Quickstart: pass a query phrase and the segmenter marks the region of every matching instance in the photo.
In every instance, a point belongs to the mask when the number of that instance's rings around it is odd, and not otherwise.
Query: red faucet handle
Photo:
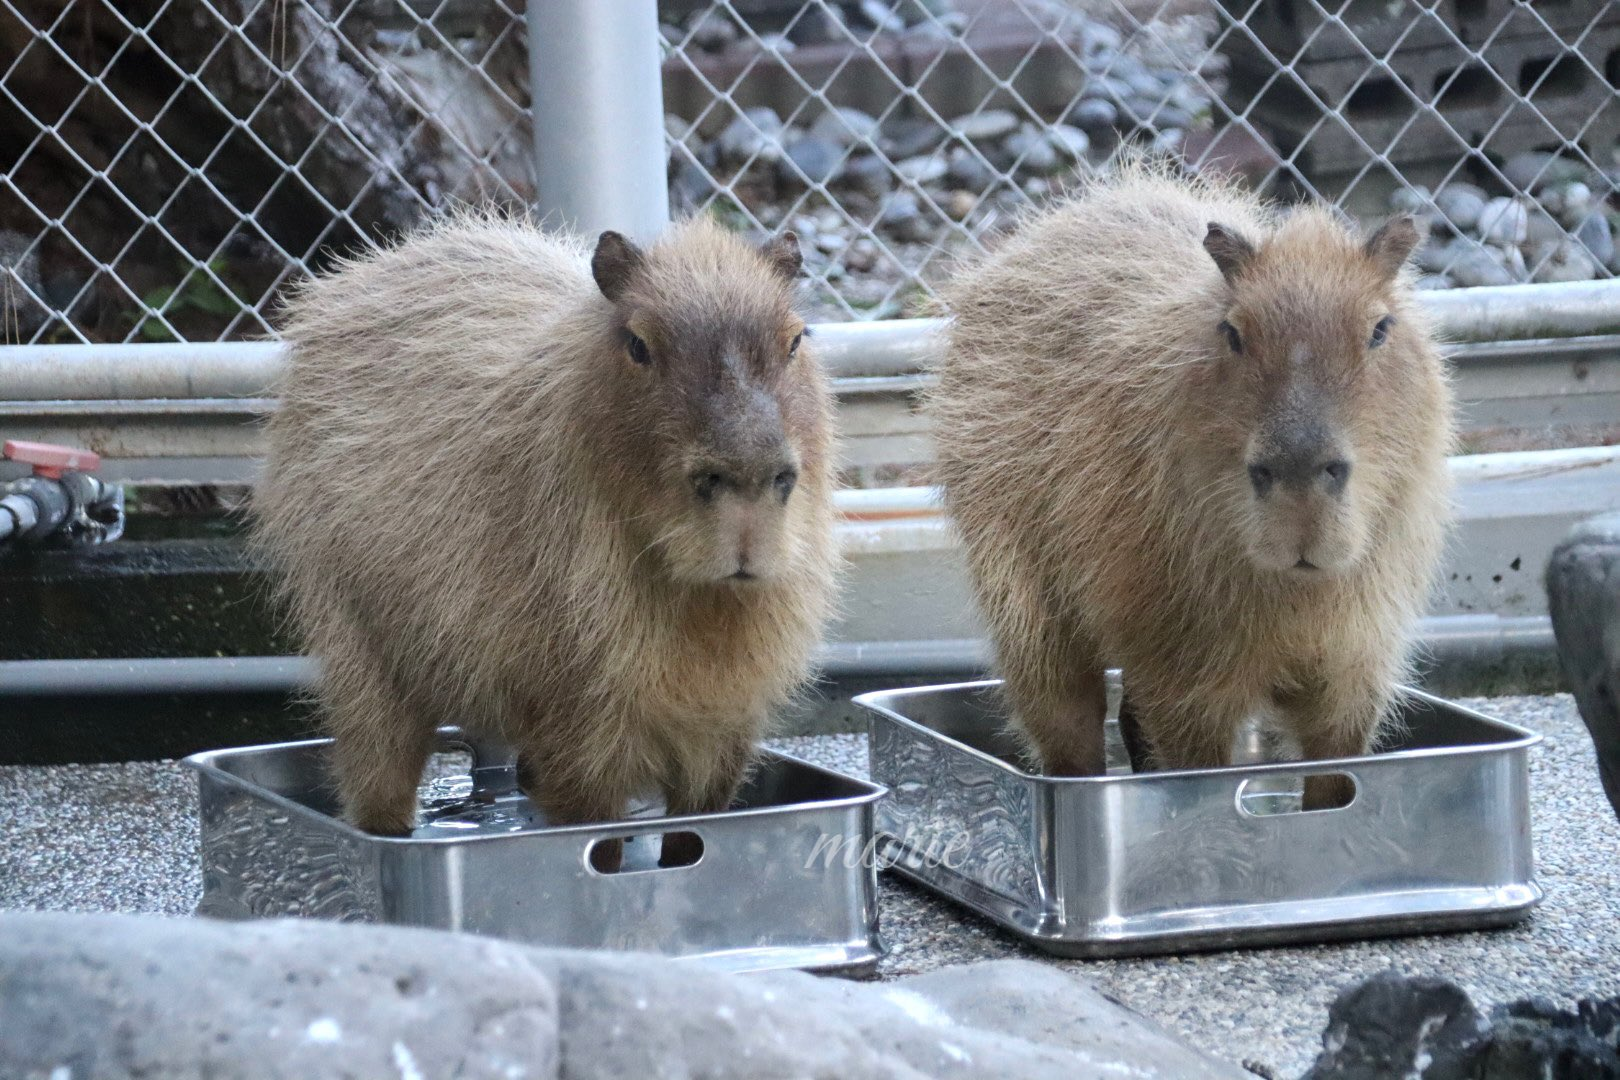
[[[53,444],[20,440],[5,440],[0,456],[21,463],[31,465],[35,475],[51,479],[60,479],[65,469],[87,471],[96,469],[100,463],[99,455],[91,451]]]

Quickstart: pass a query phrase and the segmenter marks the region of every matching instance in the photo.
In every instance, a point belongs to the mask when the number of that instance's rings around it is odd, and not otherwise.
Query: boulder
[[[1605,514],[1582,523],[1551,553],[1545,575],[1545,583],[1561,669],[1596,748],[1603,788],[1616,812],[1620,816],[1620,514]]]
[[[1073,976],[1031,961],[992,961],[876,985],[784,972],[737,976],[653,956],[542,949],[438,931],[293,920],[235,923],[145,916],[0,913],[0,1076],[226,1078],[449,1077],[568,1077],[578,1080],[638,1080],[659,1075],[734,1080],[820,1076],[854,1080],[906,1077],[1065,1079],[1081,1076],[1242,1080],[1244,1071],[1196,1051]]]

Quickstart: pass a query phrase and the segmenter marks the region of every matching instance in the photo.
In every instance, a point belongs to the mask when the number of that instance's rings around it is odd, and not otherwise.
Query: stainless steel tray
[[[1116,730],[1109,731],[1110,774],[1100,778],[1047,778],[1024,772],[1005,726],[999,682],[988,681],[869,693],[854,699],[870,715],[871,777],[892,792],[878,807],[879,854],[899,872],[983,914],[1046,951],[1068,956],[1101,957],[1503,925],[1523,918],[1542,896],[1533,878],[1526,757],[1538,734],[1410,690],[1400,738],[1387,751],[1356,759],[1130,774]],[[1347,774],[1356,785],[1352,802],[1338,809],[1299,812],[1302,777],[1327,772]]]
[[[419,826],[411,837],[388,838],[365,833],[340,820],[326,767],[329,739],[203,752],[185,760],[200,776],[203,896],[198,913],[222,917],[305,916],[455,929],[542,945],[656,952],[731,971],[794,968],[858,973],[870,969],[883,954],[877,926],[875,862],[870,856],[874,806],[883,788],[768,751],[730,810],[715,814],[660,818],[658,806],[641,807],[627,822],[549,827],[513,784],[509,765],[474,762],[480,788],[475,800],[469,775],[443,777],[424,786]],[[702,841],[702,856],[690,866],[657,866],[661,835],[694,832]],[[588,861],[594,843],[626,837],[621,871],[601,874]],[[440,732],[445,750],[465,748],[452,728]]]

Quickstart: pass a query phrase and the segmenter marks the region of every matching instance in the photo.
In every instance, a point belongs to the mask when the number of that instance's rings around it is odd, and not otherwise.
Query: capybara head
[[[594,280],[614,308],[611,382],[624,442],[625,479],[645,505],[633,508],[647,555],[660,559],[670,576],[685,582],[745,587],[787,575],[799,555],[818,490],[801,491],[805,471],[825,469],[829,424],[824,380],[805,346],[807,325],[793,310],[794,283],[802,262],[797,238],[789,231],[757,248],[711,223],[696,221],[675,227],[668,238],[644,250],[615,232],[602,233],[591,263]]]
[[[1224,293],[1207,330],[1217,358],[1205,387],[1208,424],[1202,438],[1215,440],[1203,467],[1217,472],[1202,478],[1227,505],[1238,507],[1243,539],[1254,564],[1261,569],[1303,576],[1331,574],[1355,566],[1377,527],[1378,510],[1401,466],[1398,409],[1425,396],[1415,391],[1434,375],[1423,366],[1423,350],[1413,348],[1423,328],[1409,325],[1400,272],[1419,237],[1411,218],[1395,218],[1365,239],[1353,234],[1323,210],[1301,210],[1288,217],[1269,237],[1257,242],[1219,223],[1209,223],[1203,245],[1219,269]]]

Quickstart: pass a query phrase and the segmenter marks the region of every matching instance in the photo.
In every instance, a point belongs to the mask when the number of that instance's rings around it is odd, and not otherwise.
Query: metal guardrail
[[[275,408],[274,388],[286,347],[280,342],[8,347],[0,372],[0,422],[9,436],[86,445],[103,455],[105,476],[129,482],[243,483],[252,481],[262,449],[261,419]],[[1466,432],[1620,422],[1620,280],[1431,292],[1420,294],[1449,346]],[[911,462],[926,458],[926,421],[913,410],[914,392],[926,384],[939,356],[941,319],[819,324],[815,329],[818,354],[832,375],[841,401],[846,466],[869,470],[899,456]]]

